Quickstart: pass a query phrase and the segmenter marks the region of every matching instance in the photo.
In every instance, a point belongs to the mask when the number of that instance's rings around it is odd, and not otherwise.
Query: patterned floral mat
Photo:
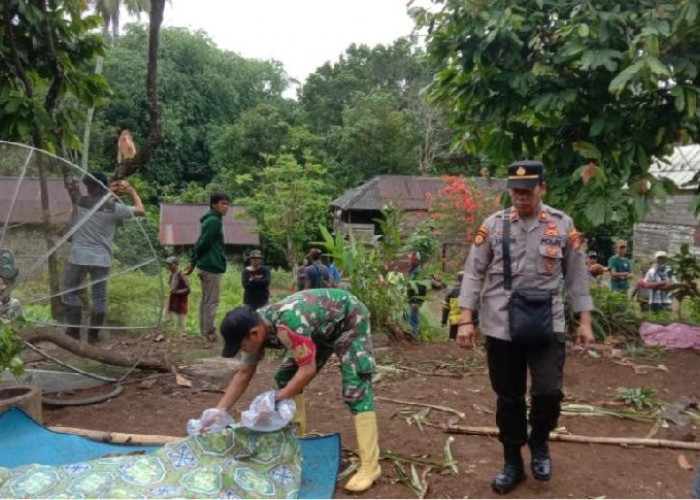
[[[268,433],[255,432],[242,427],[220,433],[186,438],[180,441],[170,443],[150,454],[107,456],[87,461],[57,466],[31,464],[10,469],[0,467],[0,497],[43,498],[168,498],[176,497],[195,498],[297,498],[301,482],[302,455],[298,440],[290,428]]]

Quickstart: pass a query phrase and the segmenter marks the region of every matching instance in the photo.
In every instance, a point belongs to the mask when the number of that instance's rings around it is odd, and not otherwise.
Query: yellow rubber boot
[[[294,416],[291,421],[291,424],[295,426],[297,430],[297,437],[304,437],[306,434],[306,416],[305,399],[303,393],[301,393],[293,397],[296,405],[296,410]]]
[[[381,475],[381,469],[379,465],[379,459],[378,430],[377,426],[376,413],[373,411],[358,413],[355,417],[355,426],[358,445],[358,454],[360,458],[360,466],[358,470],[352,477],[345,486],[346,490],[352,492],[362,492],[368,490]]]

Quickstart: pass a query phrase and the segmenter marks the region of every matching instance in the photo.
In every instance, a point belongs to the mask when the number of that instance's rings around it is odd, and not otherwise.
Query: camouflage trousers
[[[371,340],[370,317],[368,310],[363,304],[356,301],[348,306],[346,319],[342,324],[341,333],[332,341],[328,343],[316,342],[317,350],[315,359],[318,372],[334,352],[340,360],[340,365],[342,384],[342,394],[345,402],[353,414],[375,410],[372,376],[375,370],[375,363]],[[297,371],[297,367],[291,355],[287,353],[283,359],[280,367],[274,377],[279,388],[283,388],[290,381]]]

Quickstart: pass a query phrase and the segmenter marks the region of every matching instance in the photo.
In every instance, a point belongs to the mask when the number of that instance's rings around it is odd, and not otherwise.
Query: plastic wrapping
[[[224,430],[235,423],[234,419],[226,412],[218,408],[210,408],[203,411],[199,419],[192,419],[188,420],[186,428],[189,435],[196,435],[222,432]]]
[[[296,411],[296,403],[291,399],[287,399],[279,401],[275,401],[275,391],[271,390],[261,394],[254,399],[247,410],[241,413],[241,422],[245,427],[256,431],[267,432],[276,431],[286,426],[292,419]]]

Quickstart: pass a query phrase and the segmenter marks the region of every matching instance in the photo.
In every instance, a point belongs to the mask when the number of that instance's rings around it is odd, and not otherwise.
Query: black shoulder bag
[[[508,321],[510,334],[514,342],[525,344],[533,344],[550,342],[554,337],[552,303],[554,291],[536,288],[519,288],[511,292],[508,304]],[[512,284],[510,245],[510,213],[506,208],[503,215],[503,237],[502,242],[504,277],[504,289],[510,292]]]

